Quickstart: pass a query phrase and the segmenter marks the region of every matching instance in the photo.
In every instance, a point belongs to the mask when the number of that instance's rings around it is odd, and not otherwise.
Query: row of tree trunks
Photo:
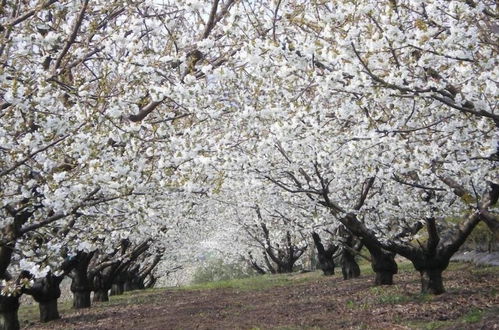
[[[393,275],[397,274],[398,268],[394,259],[395,253],[387,251],[373,244],[369,241],[361,238],[359,239],[355,237],[344,228],[336,230],[336,234],[329,232],[332,235],[343,235],[343,247],[341,250],[341,255],[342,271],[344,279],[354,278],[360,276],[360,268],[355,260],[355,256],[360,253],[361,246],[366,246],[371,256],[370,260],[372,268],[375,273],[374,285],[389,285],[393,284]],[[334,269],[335,265],[334,260],[335,256],[334,254],[339,247],[331,244],[326,249],[322,243],[320,236],[315,231],[312,235],[316,248],[320,268],[323,270],[324,275],[330,275],[334,274]]]

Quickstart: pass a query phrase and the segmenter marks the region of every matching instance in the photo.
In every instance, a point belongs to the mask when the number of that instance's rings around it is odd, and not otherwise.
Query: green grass
[[[369,296],[375,299],[374,300],[373,305],[380,304],[386,304],[390,305],[410,303],[410,302],[423,303],[428,302],[435,298],[432,294],[416,293],[400,293],[401,289],[397,284],[390,286],[381,286],[371,287],[369,290]]]
[[[471,268],[471,273],[475,275],[482,275],[495,274],[499,273],[499,266],[473,266],[473,268]],[[460,265],[463,263],[457,263],[456,264]]]
[[[456,320],[440,321],[423,321],[409,322],[407,325],[412,329],[432,330],[437,329],[450,327],[457,328],[470,328],[471,324],[479,322],[483,319],[484,315],[487,314],[495,315],[499,312],[499,308],[493,308],[486,310],[482,310],[477,308],[473,308]]]
[[[308,282],[309,281],[320,278],[322,276],[320,271],[312,272],[300,274],[295,273],[289,274],[265,275],[249,277],[248,278],[228,280],[219,281],[202,283],[190,285],[177,288],[180,290],[199,290],[222,289],[235,289],[243,291],[256,290],[264,290],[272,287],[290,285]]]
[[[477,308],[473,308],[467,313],[463,316],[462,317],[462,321],[466,323],[476,323],[482,320],[484,312],[484,311]]]

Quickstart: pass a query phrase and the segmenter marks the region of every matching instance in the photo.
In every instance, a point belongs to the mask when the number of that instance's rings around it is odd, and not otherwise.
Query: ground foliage
[[[365,266],[363,275],[357,279],[343,281],[339,276],[325,277],[316,272],[312,273],[256,277],[234,281],[227,281],[183,288],[135,292],[88,310],[64,313],[61,320],[42,325],[30,323],[33,329],[157,329],[162,328],[179,329],[210,329],[266,329],[270,328],[285,329],[311,328],[316,329],[360,328],[381,329],[491,329],[499,327],[499,267],[476,268],[468,263],[452,264],[444,274],[448,287],[447,293],[437,296],[419,294],[419,278],[408,264],[403,264],[394,286],[372,287],[372,277]]]

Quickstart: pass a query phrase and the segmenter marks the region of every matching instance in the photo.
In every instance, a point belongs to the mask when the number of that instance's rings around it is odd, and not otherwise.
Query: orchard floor
[[[321,276],[318,272],[310,273],[259,277],[242,280],[212,283],[182,288],[132,292],[112,299],[109,303],[102,303],[81,311],[67,311],[62,313],[62,319],[45,324],[35,323],[21,319],[23,323],[31,329],[438,329],[499,329],[499,267],[476,268],[473,264],[453,263],[443,275],[447,292],[438,296],[423,295],[419,293],[419,276],[407,263],[396,277],[394,286],[372,287],[372,275],[367,274],[353,280],[343,281],[338,274],[332,277]],[[35,317],[26,314],[25,318]]]

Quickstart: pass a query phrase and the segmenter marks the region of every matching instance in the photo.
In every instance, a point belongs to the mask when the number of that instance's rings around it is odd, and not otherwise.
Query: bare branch
[[[358,202],[357,203],[354,208],[356,210],[360,210],[362,206],[363,206],[368,194],[374,183],[375,179],[375,177],[372,177],[368,179],[363,183],[362,188],[361,195]]]
[[[209,18],[204,31],[202,35],[202,39],[204,39],[208,37],[216,23],[215,20],[219,2],[219,0],[214,0],[211,10]]]
[[[60,66],[64,57],[65,57],[69,50],[72,45],[75,41],[84,18],[85,14],[88,4],[89,0],[85,0],[80,11],[73,27],[72,32],[65,44],[64,47],[61,52],[55,63],[54,67],[54,71],[58,69]]]
[[[439,191],[444,191],[447,189],[442,188],[425,186],[420,184],[414,183],[409,182],[405,181],[401,178],[395,174],[393,174],[393,178],[396,182],[409,186],[426,190]]]
[[[162,103],[166,100],[166,97],[161,100],[148,103],[147,105],[140,109],[138,114],[129,116],[129,120],[133,122],[138,122],[142,120],[149,114],[153,111]]]
[[[13,171],[20,166],[22,166],[36,155],[47,150],[52,147],[64,140],[71,135],[67,134],[63,136],[62,136],[46,146],[31,153],[28,156],[21,160],[17,162],[9,168],[0,172],[0,177],[1,177],[8,174]]]
[[[426,218],[425,220],[428,233],[427,252],[430,256],[434,256],[436,251],[436,249],[440,240],[439,234],[436,226],[436,222],[434,217],[430,217],[432,218]]]
[[[21,23],[35,14],[41,9],[45,9],[55,3],[59,1],[57,0],[49,0],[40,6],[28,11],[20,16],[15,18],[15,19],[5,24],[5,26],[10,27],[12,27],[20,23]]]

